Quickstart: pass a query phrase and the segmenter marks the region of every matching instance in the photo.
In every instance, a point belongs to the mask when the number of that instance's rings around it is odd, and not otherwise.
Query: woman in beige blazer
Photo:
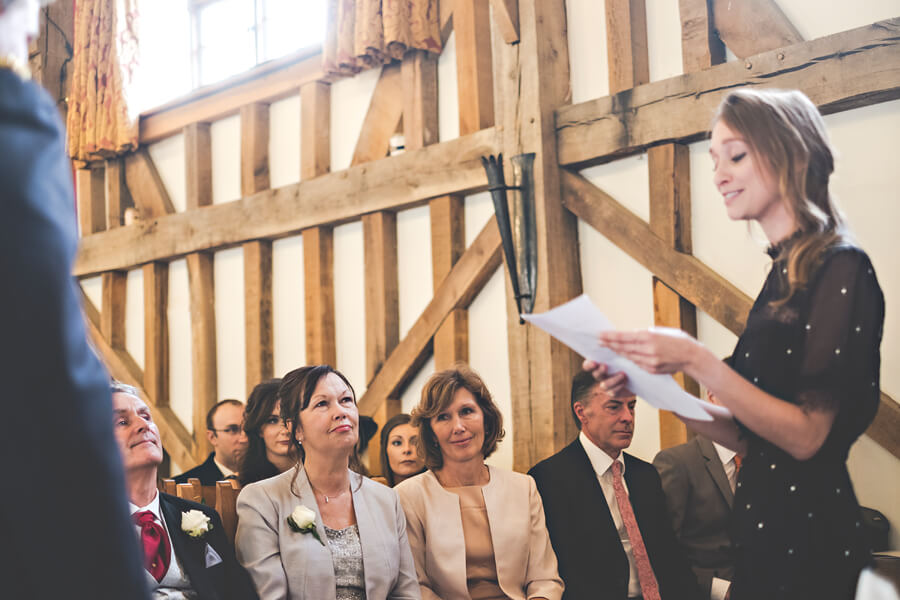
[[[261,598],[276,600],[349,600],[420,599],[414,566],[407,539],[404,513],[393,490],[364,478],[348,469],[356,459],[355,449],[358,437],[358,412],[352,387],[344,376],[327,365],[298,368],[285,376],[279,391],[283,417],[290,427],[302,464],[279,475],[244,487],[237,500],[238,526],[235,545],[238,559],[251,575]]]
[[[407,517],[407,530],[423,598],[447,600],[560,600],[564,587],[557,571],[557,561],[546,529],[542,503],[534,482],[530,476],[488,466],[484,462],[503,437],[502,417],[480,377],[466,366],[459,366],[434,374],[425,385],[419,406],[412,411],[413,424],[419,428],[419,450],[430,470],[401,483],[395,488]]]

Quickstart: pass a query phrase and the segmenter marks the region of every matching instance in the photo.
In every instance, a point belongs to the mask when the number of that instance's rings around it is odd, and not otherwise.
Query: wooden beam
[[[139,139],[143,146],[178,133],[193,123],[209,123],[237,114],[242,106],[258,102],[269,103],[296,94],[298,89],[323,77],[321,51],[311,52],[307,49],[282,59],[271,61],[221,83],[203,87],[185,97],[141,115]]]
[[[898,433],[900,429],[900,405],[883,391],[881,393],[879,409],[874,420],[865,433],[896,457],[900,459],[900,437]]]
[[[649,82],[649,59],[647,41],[647,29],[645,0],[606,0],[605,6],[606,20],[607,53],[610,94],[615,94]]]
[[[365,265],[365,290],[366,354],[366,381],[371,381],[380,370],[384,362],[399,342],[399,300],[397,260],[397,222],[395,213],[383,211],[362,216]]]
[[[803,38],[774,0],[744,0],[738,3],[731,0],[712,0],[715,27],[720,37],[725,44],[739,59],[802,42]]]
[[[690,160],[688,146],[680,144],[668,144],[649,148],[648,155],[650,194],[650,229],[671,248],[690,255],[692,249],[691,238]],[[661,281],[653,277],[654,321],[656,325],[681,329],[693,336],[697,336],[696,309]],[[672,412],[660,411],[660,437],[661,449],[687,442],[687,427]],[[700,394],[699,383],[682,373],[677,373],[675,379],[684,389],[695,396]]]
[[[438,142],[438,98],[437,57],[431,53],[421,50],[407,51],[402,63],[403,131],[406,150],[416,150]]]
[[[495,36],[493,47],[498,55],[495,71],[498,75],[497,87],[498,124],[503,133],[502,152],[507,157],[529,152],[535,152],[533,188],[534,192],[538,263],[535,312],[543,311],[567,301],[581,292],[581,273],[576,218],[561,207],[559,173],[554,131],[555,111],[570,100],[569,64],[565,0],[520,0],[520,41],[516,46],[507,45]],[[565,346],[536,328],[521,325],[507,274],[507,327],[513,420],[514,468],[522,472],[572,441],[577,432],[571,413],[569,401],[572,377],[580,368],[581,358]]]
[[[245,355],[246,364],[245,375],[246,391],[248,396],[257,384],[272,377],[274,372],[272,330],[272,242],[267,240],[257,240],[243,243],[245,310]],[[244,197],[270,188],[269,167],[269,106],[260,102],[241,107],[241,188]]]
[[[357,165],[387,157],[390,139],[398,127],[404,109],[403,89],[400,65],[393,63],[384,66],[373,93],[355,148],[351,164]]]
[[[163,446],[175,462],[181,465],[190,465],[194,463],[191,436],[170,407],[165,405],[157,406],[154,398],[148,395],[143,388],[144,376],[140,368],[126,350],[114,348],[108,343],[100,331],[98,312],[82,290],[82,298],[89,336],[92,343],[112,376],[117,380],[137,388],[141,396],[153,410],[153,417],[159,427]]]
[[[331,88],[329,84],[317,81],[306,84],[300,88],[301,102],[301,179],[311,179],[328,173],[330,169],[330,95]]]
[[[694,257],[674,250],[654,233],[649,224],[631,212],[580,175],[562,169],[562,204],[578,217],[593,227],[679,294],[737,335],[742,333],[752,302],[750,298],[725,279]]]
[[[359,401],[360,414],[374,414],[385,398],[396,397],[427,359],[432,337],[447,314],[456,308],[466,308],[497,269],[501,261],[500,238],[495,219],[492,218],[458,262],[405,337],[390,355]]]
[[[685,73],[696,72],[710,67],[725,62],[725,47],[715,30],[712,12],[712,0],[679,0],[682,37],[682,48],[683,68]]]
[[[125,182],[125,174],[123,162],[121,157],[105,161],[105,182],[107,217],[106,228],[110,230],[124,224],[124,210],[133,204]]]
[[[125,176],[128,189],[136,207],[140,211],[142,219],[149,221],[162,216],[174,213],[175,211],[167,190],[146,148],[142,148],[125,158]]]
[[[246,389],[248,396],[257,383],[273,378],[274,368],[273,348],[272,275],[272,243],[268,241],[245,242],[243,249],[245,305]]]
[[[198,462],[204,460],[212,449],[206,437],[206,427],[205,418],[208,411],[217,401],[217,353],[213,257],[211,253],[198,252],[187,256],[190,302],[191,326],[192,380],[193,401],[192,416],[194,443],[194,459]]]
[[[169,388],[169,362],[168,311],[168,285],[169,269],[166,263],[154,262],[143,266],[144,309],[144,369],[143,386],[149,396],[153,398],[156,406],[166,406],[170,405]]]
[[[519,10],[517,0],[491,0],[491,4],[493,11],[493,17],[504,41],[509,44],[519,43]]]
[[[465,251],[465,222],[464,197],[457,195],[450,195],[433,199],[430,203],[433,290],[437,291],[451,272],[453,267]],[[433,347],[436,370],[447,369],[456,362],[468,362],[468,324],[467,311],[463,309],[455,309],[449,313],[434,336]]]
[[[102,304],[100,316],[101,332],[113,348],[124,349],[125,345],[126,291],[127,272],[112,271],[101,274]]]
[[[83,239],[105,229],[105,199],[104,190],[105,182],[103,169],[90,167],[85,169],[77,169],[76,174],[76,188],[77,206],[81,235]]]
[[[194,461],[178,464],[183,467],[205,460],[211,448],[206,437],[205,415],[217,400],[217,354],[214,276],[214,257],[212,253],[197,252],[186,256],[189,285],[191,328],[192,392],[192,421],[195,443]],[[198,209],[212,205],[212,167],[210,127],[208,123],[193,123],[184,128],[187,217],[196,214]]]
[[[241,108],[240,116],[241,122],[241,190],[243,198],[270,188],[268,149],[269,151],[269,108],[268,104],[254,103]]]
[[[184,128],[186,192],[186,207],[189,211],[204,206],[212,205],[212,165],[210,123],[193,123]]]
[[[399,300],[397,254],[397,223],[395,213],[383,211],[362,216],[365,269],[365,313],[366,381],[370,383],[382,368],[387,358],[399,343]],[[386,398],[372,416],[378,424],[383,426],[386,421],[401,411],[401,404],[398,394]],[[370,441],[367,452],[370,472],[379,474],[383,473],[380,457],[380,440],[377,436]]]
[[[333,266],[333,230],[329,227],[316,227],[303,232],[302,238],[303,244],[304,269],[306,364],[326,364],[334,366],[336,361],[334,287]]]
[[[640,86],[628,92],[560,108],[556,118],[559,160],[561,165],[582,165],[605,161],[640,152],[651,145],[677,141],[686,143],[698,140],[707,135],[711,116],[725,94],[732,89],[746,85],[802,90],[825,114],[900,98],[900,63],[896,59],[900,46],[900,17],[748,58],[744,61],[725,63],[700,72],[687,74]]]
[[[454,0],[453,17],[453,25],[456,35],[456,58],[457,68],[460,134],[465,135],[494,126],[493,76],[490,17],[489,3],[482,0]]]
[[[156,260],[170,260],[193,252],[215,250],[258,239],[274,239],[295,234],[310,227],[340,223],[355,219],[360,215],[378,210],[398,210],[418,205],[431,197],[483,189],[488,183],[479,158],[484,155],[496,153],[495,132],[491,129],[471,135],[276,189],[263,191],[241,200],[210,206],[188,213],[179,213],[87,237],[82,242],[74,270],[76,275],[82,277],[110,270],[125,269]]]

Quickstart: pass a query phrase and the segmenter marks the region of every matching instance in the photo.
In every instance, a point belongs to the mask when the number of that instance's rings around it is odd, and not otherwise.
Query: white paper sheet
[[[607,365],[611,373],[624,372],[628,379],[628,387],[639,397],[659,409],[671,411],[688,418],[703,421],[712,421],[711,413],[727,416],[731,415],[727,409],[702,400],[684,391],[671,376],[650,374],[631,361],[600,345],[598,340],[599,332],[616,329],[594,303],[584,294],[542,314],[522,314],[522,318],[545,331],[584,357]]]

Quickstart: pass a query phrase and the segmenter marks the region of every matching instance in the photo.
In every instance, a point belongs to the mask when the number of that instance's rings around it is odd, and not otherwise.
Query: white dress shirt
[[[737,468],[734,459],[736,452],[717,443],[713,442],[714,447],[722,464],[732,492],[734,492],[736,488]],[[725,597],[731,585],[730,581],[717,577],[713,577],[711,581],[710,600],[724,600]]]
[[[148,506],[138,507],[129,501],[130,514],[148,510],[152,512],[166,531],[171,552],[169,567],[163,579],[159,582],[145,570],[146,578],[150,587],[154,600],[192,600],[198,597],[192,588],[190,582],[178,563],[172,540],[171,532],[160,510],[160,497],[158,491]],[[134,525],[139,539],[141,529],[138,525]]]
[[[579,439],[590,461],[596,475],[610,511],[612,518],[628,560],[629,570],[628,597],[636,597],[642,594],[635,560],[633,554],[632,547],[616,499],[613,484],[613,475],[611,467],[614,461],[608,454],[593,443],[582,430],[579,435]],[[621,452],[615,460],[622,465],[622,482],[627,495],[628,488],[624,478],[625,470],[625,465]]]
[[[218,467],[222,474],[222,478],[225,479],[232,476],[237,477],[238,475],[237,471],[232,471],[214,458],[213,460],[215,465]]]

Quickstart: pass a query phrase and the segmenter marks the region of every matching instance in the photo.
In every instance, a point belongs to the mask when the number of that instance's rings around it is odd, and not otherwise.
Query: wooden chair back
[[[174,479],[162,479],[161,491],[165,493],[173,496],[177,495],[177,485]]]
[[[176,495],[180,498],[186,499],[195,502],[202,503],[202,487],[198,478],[190,478],[187,483],[179,483],[176,487]]]
[[[225,534],[233,545],[235,537],[237,524],[236,501],[240,488],[239,484],[235,479],[218,481],[215,488],[216,494],[215,507],[221,518]]]

